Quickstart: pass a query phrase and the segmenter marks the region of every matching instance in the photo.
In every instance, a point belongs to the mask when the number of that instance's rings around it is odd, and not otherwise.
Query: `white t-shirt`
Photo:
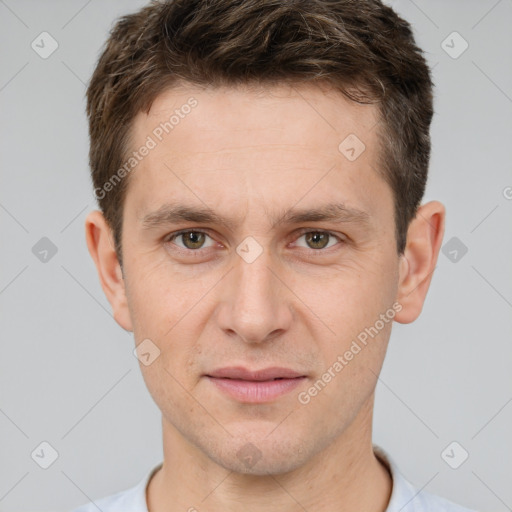
[[[475,512],[429,492],[417,489],[404,478],[398,470],[396,464],[382,448],[374,445],[374,453],[388,468],[391,474],[393,482],[392,492],[388,506],[385,512]],[[104,512],[148,512],[146,500],[146,487],[153,474],[161,467],[161,463],[155,467],[134,487],[84,505],[71,512],[96,512],[100,510]]]

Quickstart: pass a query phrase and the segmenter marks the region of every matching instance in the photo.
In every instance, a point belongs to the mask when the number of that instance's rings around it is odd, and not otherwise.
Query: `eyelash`
[[[303,228],[296,233],[296,240],[306,234],[311,233],[327,234],[332,237],[336,238],[340,244],[347,243],[347,239],[333,232],[319,229]],[[165,238],[165,243],[171,243],[181,235],[188,233],[202,233],[212,238],[208,231],[200,229],[185,229],[172,233]],[[318,255],[326,254],[337,245],[337,244],[326,249],[321,249],[301,248],[313,254]],[[172,244],[180,251],[188,254],[201,255],[203,248],[193,249],[183,248]]]

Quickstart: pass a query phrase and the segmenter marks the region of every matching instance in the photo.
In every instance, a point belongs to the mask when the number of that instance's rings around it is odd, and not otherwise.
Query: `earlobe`
[[[419,207],[416,216],[411,222],[408,230],[406,246],[400,262],[397,300],[402,306],[402,310],[395,315],[395,320],[401,323],[409,323],[415,321],[421,312],[436,264],[444,233],[445,217],[445,208],[439,201],[432,201]]]
[[[90,254],[96,266],[101,286],[112,308],[114,318],[119,325],[124,329],[131,332],[133,329],[128,307],[126,295],[125,283],[122,272],[112,239],[112,232],[103,215],[100,211],[93,211],[87,217],[85,224],[87,246]]]

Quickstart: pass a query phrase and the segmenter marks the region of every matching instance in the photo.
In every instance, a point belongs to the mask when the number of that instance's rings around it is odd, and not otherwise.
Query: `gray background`
[[[0,298],[2,340],[0,362],[0,511],[66,511],[86,501],[135,485],[162,457],[160,415],[144,385],[133,349],[133,338],[114,323],[85,246],[83,223],[87,212],[95,207],[87,166],[88,144],[84,92],[100,49],[115,18],[142,6],[144,1],[24,1],[0,0],[0,44],[1,164],[0,215],[2,235]],[[408,479],[418,486],[479,510],[512,511],[512,379],[510,370],[512,359],[512,199],[511,147],[512,143],[512,0],[403,0],[390,3],[413,25],[419,45],[426,51],[436,84],[436,113],[432,127],[433,149],[430,180],[425,200],[438,199],[446,204],[448,215],[445,244],[454,236],[469,249],[463,256],[459,246],[455,262],[452,245],[440,257],[422,316],[412,325],[396,324],[377,392],[373,441],[388,450]],[[42,59],[30,46],[42,31],[48,31],[60,46],[48,59]],[[45,440],[58,451],[58,459],[46,470],[38,466],[30,454]],[[454,440],[470,454],[458,469],[450,468],[440,454]],[[469,49],[454,59],[440,45],[455,30],[469,43]],[[43,263],[31,250],[42,237],[50,238],[58,252]],[[461,49],[461,39],[448,40],[452,53]],[[451,460],[461,457],[457,447]]]

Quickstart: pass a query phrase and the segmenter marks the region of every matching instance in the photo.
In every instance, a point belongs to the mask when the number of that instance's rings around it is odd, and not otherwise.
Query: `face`
[[[145,342],[154,361],[141,367],[146,384],[163,415],[164,428],[209,459],[230,470],[258,474],[289,471],[314,458],[331,443],[350,432],[354,424],[369,426],[374,388],[384,357],[396,306],[400,261],[396,250],[392,191],[375,170],[378,155],[376,106],[354,104],[335,91],[315,86],[281,86],[258,91],[244,88],[205,90],[186,88],[166,91],[157,98],[148,114],[139,114],[133,123],[132,143],[134,151],[152,139],[155,144],[131,173],[123,213],[123,273],[128,311],[115,316],[125,329],[133,330],[136,343]],[[161,124],[169,121],[176,109],[179,113],[165,132]]]

